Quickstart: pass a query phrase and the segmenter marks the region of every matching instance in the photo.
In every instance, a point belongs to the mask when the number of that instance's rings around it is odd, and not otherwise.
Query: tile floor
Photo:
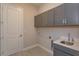
[[[52,55],[43,49],[39,47],[35,47],[35,48],[30,49],[26,51],[17,52],[17,53],[10,55],[13,56],[52,56]]]

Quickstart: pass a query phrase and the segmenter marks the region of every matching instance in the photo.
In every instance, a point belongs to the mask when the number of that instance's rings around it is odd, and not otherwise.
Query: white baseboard
[[[22,51],[31,49],[38,46],[38,44],[34,44],[36,45],[33,45],[23,49]]]
[[[30,46],[26,48],[23,48],[21,51],[23,51],[31,49],[38,46],[48,52],[53,55],[53,51],[50,50],[39,44],[35,44],[35,45]],[[19,52],[19,51],[15,51],[18,52]],[[10,54],[9,53],[9,55],[10,55]],[[7,55],[6,54],[6,56],[7,56]]]
[[[22,51],[28,50],[38,46],[48,52],[53,55],[53,51],[50,50],[39,44],[34,44],[36,45],[33,45],[23,49]]]
[[[11,53],[9,53],[5,56],[9,55],[22,51],[28,50],[33,48],[37,46],[37,44],[30,46],[26,48],[24,48],[21,50],[16,51]]]
[[[48,52],[53,55],[53,51],[50,50],[39,44],[36,45]]]

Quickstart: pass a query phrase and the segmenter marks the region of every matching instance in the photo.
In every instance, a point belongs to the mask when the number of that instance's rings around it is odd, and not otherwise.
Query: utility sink
[[[73,42],[65,41],[63,41],[59,42],[66,45],[70,45],[71,46],[75,44]]]

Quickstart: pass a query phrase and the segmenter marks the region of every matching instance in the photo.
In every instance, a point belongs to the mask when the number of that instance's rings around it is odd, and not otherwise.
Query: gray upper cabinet
[[[54,26],[54,9],[52,9],[48,11],[48,26]]]
[[[44,27],[53,26],[54,24],[54,11],[52,10],[45,12],[39,15],[35,16],[35,27]]]
[[[63,4],[55,8],[55,25],[79,25],[79,4],[77,3],[66,3],[64,4]]]
[[[35,17],[35,22],[34,20],[35,27],[41,27],[42,25],[42,18],[41,14],[36,16]]]
[[[78,8],[79,4],[75,3],[66,3],[68,4],[64,4],[65,19],[67,20],[67,24],[70,25],[79,25],[79,8],[78,10],[79,6]]]
[[[45,12],[41,14],[42,18],[42,26],[45,27],[48,25],[47,21],[48,23],[47,19],[48,21],[48,12]]]
[[[64,4],[61,5],[55,8],[55,25],[60,25],[64,24],[64,18],[65,20],[64,13]]]
[[[39,15],[35,16],[35,27],[48,27],[57,26],[68,25],[66,26],[72,25],[76,25],[74,26],[78,25],[79,27],[79,3],[64,3],[66,4],[59,5],[59,6],[54,8]]]

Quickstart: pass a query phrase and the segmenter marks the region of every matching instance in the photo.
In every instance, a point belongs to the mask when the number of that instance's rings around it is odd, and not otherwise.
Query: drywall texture
[[[1,54],[1,21],[0,23],[0,56]],[[0,5],[0,22],[1,20],[1,3]]]
[[[74,28],[70,27],[72,28],[67,27],[69,28],[65,27],[55,27],[49,28],[51,27],[47,28],[38,28],[38,43],[45,47],[46,48],[50,50],[51,48],[51,39],[50,41],[49,36],[52,36],[52,39],[55,40],[59,39],[61,36],[66,36],[67,38],[67,34],[70,32],[72,37],[75,38],[79,38],[79,28]],[[44,5],[40,7],[38,11],[39,11],[39,14],[45,11],[55,7],[61,4],[56,4],[58,3],[54,4],[44,4]]]
[[[33,6],[26,5],[25,9],[24,10],[24,47],[30,46],[31,45],[36,44],[36,29],[34,27],[34,20],[35,12],[36,14],[35,8],[31,7]]]
[[[34,16],[35,16],[37,12],[34,6],[33,6],[29,4],[16,4],[17,6],[17,8],[23,8],[23,17],[24,15],[23,19],[24,17],[23,24],[23,28],[24,34],[24,38],[23,42],[24,48],[28,48],[26,47],[36,44],[37,40],[36,39],[37,35],[36,37],[36,29],[34,27]]]

